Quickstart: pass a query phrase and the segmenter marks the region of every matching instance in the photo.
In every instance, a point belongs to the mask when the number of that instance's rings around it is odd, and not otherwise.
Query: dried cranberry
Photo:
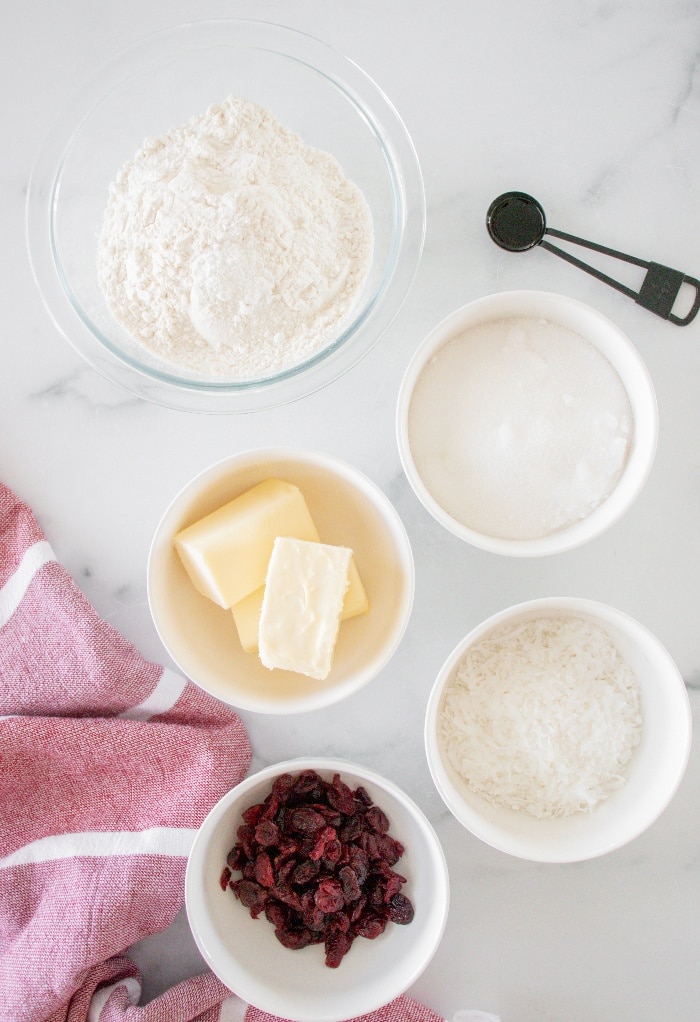
[[[293,810],[289,818],[289,823],[292,828],[297,831],[304,834],[309,834],[314,833],[326,825],[325,817],[310,807],[302,807]]]
[[[285,859],[275,858],[273,862],[273,869],[275,878],[278,883],[290,881],[293,873],[297,864],[295,858]]]
[[[363,819],[360,815],[351,816],[343,827],[339,829],[339,838],[344,843],[355,841],[364,828]]]
[[[367,901],[366,896],[361,895],[358,901],[354,903],[349,916],[351,923],[356,922],[362,915],[366,907]]]
[[[374,877],[367,882],[364,889],[368,900],[368,904],[373,908],[378,911],[382,910],[385,902],[384,898],[382,881],[378,878]]]
[[[342,825],[345,816],[329,805],[325,805],[317,803],[310,807],[322,815],[327,823],[336,828],[336,829]]]
[[[292,883],[302,885],[309,883],[318,876],[320,869],[320,862],[317,860],[304,860],[296,865],[290,877]]]
[[[279,798],[276,794],[272,793],[266,799],[263,812],[261,816],[261,820],[273,820],[278,812],[280,802]]]
[[[323,855],[326,847],[328,843],[336,839],[336,833],[335,829],[329,826],[324,826],[322,830],[317,834],[314,844],[309,853],[309,858],[313,860],[320,859]]]
[[[315,908],[304,915],[304,921],[310,930],[325,933],[327,926],[327,914],[322,908]]]
[[[350,929],[350,919],[344,911],[338,911],[331,916],[330,928],[339,932],[347,933]]]
[[[298,840],[292,837],[283,837],[280,841],[277,847],[278,851],[280,857],[284,858],[295,855],[299,849],[299,844]]]
[[[340,861],[342,854],[342,846],[340,842],[337,838],[332,838],[325,843],[322,857],[324,865],[329,868],[334,867]]]
[[[292,794],[297,797],[304,796],[307,804],[311,802],[320,800],[323,793],[323,782],[319,775],[313,770],[301,772],[292,789]]]
[[[389,901],[394,895],[399,893],[403,884],[406,880],[398,874],[392,874],[388,879],[384,889],[384,900]]]
[[[332,785],[328,789],[328,801],[331,806],[342,813],[352,816],[356,812],[357,807],[354,795],[351,789],[341,779],[339,774],[334,774]]]
[[[354,870],[349,866],[344,866],[339,871],[338,876],[342,886],[343,896],[346,903],[355,901],[361,896],[361,891],[357,876]]]
[[[388,918],[393,922],[400,924],[407,924],[411,922],[414,917],[414,909],[412,904],[406,896],[398,892],[392,897],[388,903]]]
[[[264,804],[256,804],[249,807],[243,812],[242,817],[243,821],[254,828],[261,816],[264,809]]]
[[[374,939],[384,931],[386,923],[385,919],[377,915],[370,915],[366,916],[356,923],[354,927],[354,932],[356,936],[361,936],[371,940]]]
[[[368,857],[365,851],[358,847],[354,847],[350,854],[349,863],[357,876],[358,882],[361,886],[366,882],[369,869],[369,862]]]
[[[232,882],[231,886],[234,892],[244,906],[249,909],[252,916],[255,917],[264,907],[267,899],[267,895],[264,889],[255,882],[242,879]]]
[[[270,890],[270,894],[277,899],[295,910],[301,910],[301,900],[298,894],[289,886],[285,884],[275,884]]]
[[[390,865],[394,865],[401,857],[405,850],[402,844],[387,834],[380,834],[376,836],[377,852],[377,857],[380,857]]]
[[[243,851],[248,858],[252,857],[255,840],[254,828],[247,824],[242,824],[237,831],[237,835],[238,843],[241,847]]]
[[[276,796],[282,803],[286,801],[294,787],[295,779],[292,774],[286,773],[277,776],[272,785],[272,794]]]
[[[227,859],[227,865],[231,871],[241,871],[247,860],[247,857],[243,849],[240,845],[236,845],[228,854]]]
[[[375,859],[379,858],[379,848],[378,841],[379,835],[371,831],[363,831],[359,836],[358,841],[359,845],[367,854],[370,859]]]
[[[277,776],[266,799],[247,808],[220,879],[222,888],[230,887],[254,919],[263,911],[283,946],[294,949],[323,942],[328,966],[336,969],[357,935],[374,940],[390,921],[404,923],[413,919],[413,905],[400,891],[406,879],[391,868],[405,851],[401,843],[389,835],[389,819],[361,786],[353,791],[337,773],[329,783],[311,769],[297,775],[285,774]],[[240,880],[231,879],[234,871],[243,874]]]
[[[297,930],[280,927],[275,930],[275,934],[280,942],[285,947],[295,950],[305,947],[309,944],[311,935],[308,930],[304,929]]]
[[[352,944],[352,936],[348,933],[344,933],[334,930],[326,937],[325,944],[325,953],[326,951],[325,964],[330,968],[337,968],[340,964],[345,954],[349,951]]]
[[[268,847],[277,845],[280,838],[279,827],[271,820],[261,820],[255,827],[254,834],[255,841],[263,847]]]
[[[389,828],[389,820],[385,813],[378,806],[371,806],[367,811],[364,818],[374,830],[380,833],[386,833]]]
[[[332,878],[328,878],[320,881],[314,896],[316,907],[327,913],[335,912],[341,909],[345,903],[342,886],[339,881]]]
[[[275,879],[272,868],[272,864],[269,856],[266,852],[262,852],[257,855],[254,865],[256,881],[262,886],[268,888],[273,886]]]
[[[269,922],[273,924],[276,928],[288,928],[289,914],[287,908],[278,901],[268,900],[265,906],[265,915]]]
[[[315,910],[315,904],[314,897],[315,889],[310,887],[301,894],[300,898],[301,912],[304,914],[309,914]]]

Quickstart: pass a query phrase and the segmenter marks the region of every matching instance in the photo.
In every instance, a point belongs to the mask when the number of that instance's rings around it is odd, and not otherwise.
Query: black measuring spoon
[[[623,293],[648,310],[678,326],[689,325],[700,309],[700,281],[681,272],[654,262],[643,260],[548,227],[542,206],[535,198],[523,192],[511,191],[498,196],[489,207],[486,219],[487,230],[495,243],[510,252],[522,252],[539,245]],[[545,234],[642,267],[647,270],[638,293],[544,239]],[[684,282],[695,289],[695,298],[689,312],[682,319],[671,311]]]

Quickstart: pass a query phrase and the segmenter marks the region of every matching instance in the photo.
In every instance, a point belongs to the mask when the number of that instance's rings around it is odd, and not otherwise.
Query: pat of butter
[[[324,680],[330,672],[348,578],[352,550],[348,548],[279,536],[275,541],[269,563],[260,618],[259,641],[259,658],[268,669],[280,668]]]
[[[251,653],[258,653],[258,640],[260,619],[265,589],[264,585],[231,607],[241,645],[245,651]],[[368,612],[369,608],[369,601],[354,561],[351,558],[348,574],[349,583],[346,591],[339,620],[343,621]]]
[[[311,541],[318,540],[317,531],[301,491],[293,484],[276,479],[267,479],[178,533],[175,538],[175,546],[185,568],[197,590],[226,609],[243,599],[263,585],[275,539],[280,536],[292,536]]]
[[[248,596],[231,607],[231,610],[242,648],[249,653],[258,653],[258,640],[260,617],[264,595],[265,586],[263,585]]]

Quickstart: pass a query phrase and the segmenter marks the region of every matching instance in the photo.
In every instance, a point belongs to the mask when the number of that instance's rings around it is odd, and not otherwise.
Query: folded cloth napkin
[[[99,618],[55,556],[29,508],[0,483],[0,1022],[273,1022],[269,1016],[237,1000],[211,972],[185,981],[141,1008],[138,968],[122,952],[135,942],[169,925],[183,904],[185,861],[197,828],[213,804],[245,775],[252,752],[240,717],[173,672],[145,661],[131,644]],[[403,996],[367,1018],[373,1022],[439,1022],[439,1015]]]

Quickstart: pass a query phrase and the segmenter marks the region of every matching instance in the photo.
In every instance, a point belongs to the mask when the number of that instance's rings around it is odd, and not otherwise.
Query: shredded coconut
[[[499,627],[471,646],[457,665],[445,690],[439,716],[439,739],[445,757],[471,790],[495,804],[526,812],[538,818],[558,817],[589,810],[625,783],[625,769],[641,736],[642,722],[638,681],[604,629],[589,620],[573,616],[537,618]]]
[[[284,371],[326,347],[346,326],[361,294],[371,267],[374,239],[371,212],[359,188],[347,179],[334,156],[306,144],[263,108],[243,98],[231,97],[159,138],[148,140],[112,183],[98,246],[98,275],[109,310],[134,339],[165,360],[195,373],[225,379],[256,379]]]

